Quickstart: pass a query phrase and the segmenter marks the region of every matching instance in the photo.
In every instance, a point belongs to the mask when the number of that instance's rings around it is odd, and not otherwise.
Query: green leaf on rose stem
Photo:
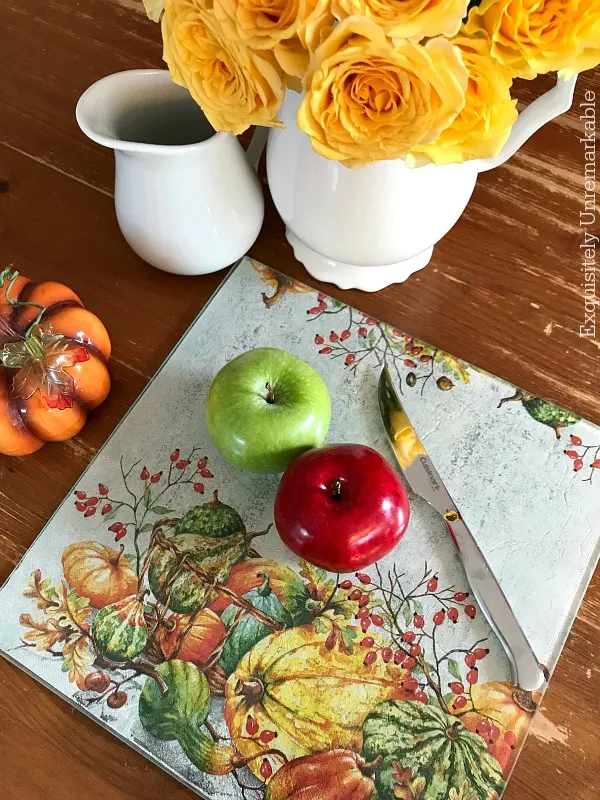
[[[459,666],[456,660],[452,659],[447,659],[448,671],[452,677],[454,677],[457,681],[462,682],[463,678],[461,674]]]
[[[411,670],[411,674],[412,673],[420,675],[424,674],[424,671],[420,664],[417,663]],[[433,667],[432,665],[428,665],[432,671],[433,671]]]
[[[152,531],[152,530],[154,526],[150,523],[146,523],[141,527],[139,532],[142,533],[146,533]]]
[[[145,507],[148,508],[151,506],[151,493],[150,488],[147,484],[146,486],[143,494],[142,501]]]
[[[316,617],[313,621],[313,626],[317,633],[323,633],[327,632],[330,628],[329,624],[324,621],[321,617]]]
[[[164,506],[159,505],[155,505],[150,511],[158,515],[163,515],[167,514],[174,513],[175,510]]]
[[[413,618],[413,614],[411,612],[410,603],[405,603],[403,611],[404,619],[406,626],[409,626],[411,623]]]
[[[345,304],[335,298],[327,297],[326,300],[327,301],[331,304],[331,307],[335,309],[342,308]]]
[[[386,627],[389,628],[393,628],[394,620],[393,616],[386,611],[381,610],[379,613],[383,620]]]
[[[376,337],[376,333],[375,328],[371,328],[367,339],[369,347],[372,348],[374,347]]]
[[[135,554],[133,553],[125,553],[123,556],[134,568],[137,562],[137,558]]]
[[[353,643],[355,638],[357,637],[357,632],[349,627],[341,627],[341,633],[342,639],[347,650],[351,654],[353,653],[354,649]]]
[[[412,601],[414,613],[423,616],[423,606],[421,602],[417,600]]]

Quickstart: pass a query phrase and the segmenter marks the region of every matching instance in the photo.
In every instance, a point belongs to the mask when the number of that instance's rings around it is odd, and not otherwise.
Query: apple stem
[[[337,501],[341,500],[342,494],[341,495],[342,485],[340,479],[335,479],[331,484],[332,495],[333,501]]]
[[[265,387],[267,391],[266,402],[270,404],[274,404],[275,400],[275,397],[270,383],[267,382],[265,386]]]

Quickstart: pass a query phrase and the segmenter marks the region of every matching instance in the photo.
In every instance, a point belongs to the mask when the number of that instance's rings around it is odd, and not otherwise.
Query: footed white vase
[[[391,284],[405,281],[409,276],[429,263],[435,245],[457,222],[470,198],[479,173],[503,163],[542,125],[571,107],[576,76],[567,81],[558,80],[556,86],[537,99],[519,115],[507,143],[498,157],[439,167],[432,165],[410,170],[402,160],[383,161],[357,169],[351,169],[314,153],[308,136],[297,127],[296,114],[302,97],[288,90],[280,116],[286,127],[270,130],[267,148],[267,177],[274,203],[286,226],[286,234],[296,257],[315,279],[336,284],[343,289],[379,290]]]

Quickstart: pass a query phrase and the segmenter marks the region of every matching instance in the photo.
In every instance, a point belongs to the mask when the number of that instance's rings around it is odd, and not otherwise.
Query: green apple
[[[326,436],[330,422],[331,406],[328,390],[321,376],[303,360],[283,350],[275,348],[258,348],[242,354],[224,366],[216,376],[209,391],[206,407],[206,420],[209,433],[216,447],[227,460],[239,467],[253,472],[272,473],[283,472],[291,461],[306,450],[319,446]]]

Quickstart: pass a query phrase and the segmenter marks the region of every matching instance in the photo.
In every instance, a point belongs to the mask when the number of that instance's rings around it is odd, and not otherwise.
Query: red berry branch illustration
[[[403,690],[415,700],[428,703],[430,693],[434,694],[443,710],[455,714],[468,707],[472,709],[471,687],[479,681],[478,663],[488,655],[489,650],[482,646],[486,640],[481,638],[469,648],[455,648],[446,652],[440,652],[437,632],[445,623],[457,624],[461,616],[471,621],[477,614],[477,609],[469,600],[469,592],[455,590],[452,585],[440,590],[438,575],[426,566],[421,579],[407,592],[402,584],[402,576],[394,566],[385,577],[376,563],[377,580],[365,573],[356,573],[356,582],[345,578],[338,587],[348,592],[347,598],[358,603],[356,618],[364,635],[358,644],[366,650],[364,663],[367,667],[380,659],[386,663],[392,661],[410,672],[411,676],[403,681]],[[426,617],[420,598],[426,598],[439,607]],[[370,630],[386,632],[390,644],[379,645]],[[460,666],[457,656],[462,659],[464,666]]]
[[[182,456],[179,447],[171,453],[167,468],[153,472],[144,464],[138,473],[141,461],[136,461],[126,470],[122,455],[120,461],[120,470],[124,494],[116,494],[101,482],[95,495],[82,490],[75,491],[75,508],[87,519],[99,512],[108,521],[115,519],[107,528],[115,537],[115,542],[123,539],[129,531],[133,532],[133,546],[135,550],[136,568],[139,575],[143,555],[139,541],[140,535],[151,531],[157,516],[169,515],[172,511],[165,503],[173,498],[177,489],[189,484],[197,494],[205,494],[205,481],[214,478],[213,474],[208,468],[208,460],[206,456],[198,458],[200,447],[194,447],[187,456]]]
[[[579,435],[571,435],[570,438],[571,447],[564,450],[565,455],[572,460],[573,470],[577,472],[584,470],[586,471],[586,476],[582,481],[592,483],[596,471],[600,470],[600,444],[585,444]]]
[[[329,356],[333,359],[343,359],[344,366],[356,374],[359,365],[366,360],[374,361],[380,368],[385,364],[394,371],[401,391],[403,380],[410,389],[419,386],[422,394],[429,381],[433,379],[438,389],[445,392],[455,387],[455,383],[468,383],[470,379],[470,365],[393,327],[362,314],[336,300],[319,293],[316,305],[309,308],[307,314],[311,321],[320,322],[326,331],[315,334],[314,341],[321,355]],[[327,334],[325,325],[334,327]]]

